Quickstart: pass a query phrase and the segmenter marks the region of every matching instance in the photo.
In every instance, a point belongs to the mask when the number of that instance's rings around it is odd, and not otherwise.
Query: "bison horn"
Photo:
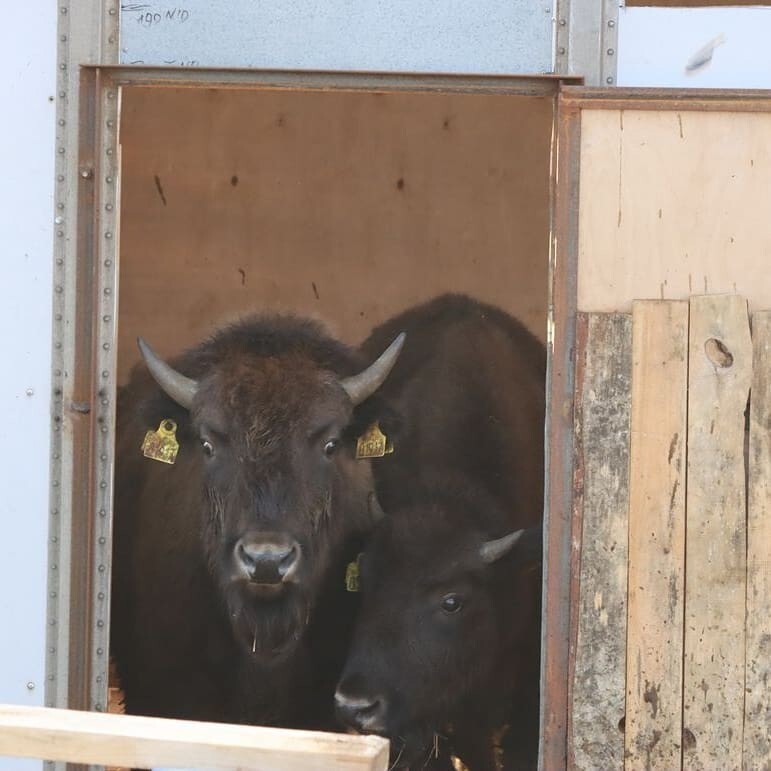
[[[190,409],[199,384],[194,380],[183,375],[175,370],[159,357],[140,336],[137,341],[140,352],[152,376],[167,395],[184,408]]]
[[[507,554],[517,543],[525,531],[520,529],[498,539],[486,542],[480,547],[480,554],[483,561],[487,564],[491,564]]]
[[[362,403],[368,398],[382,385],[395,363],[403,346],[405,338],[405,333],[401,332],[376,361],[366,369],[356,375],[343,379],[341,385],[348,395],[355,406]]]

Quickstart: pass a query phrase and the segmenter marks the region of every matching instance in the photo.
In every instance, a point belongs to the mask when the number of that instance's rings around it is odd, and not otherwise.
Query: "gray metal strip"
[[[619,0],[558,0],[555,39],[555,72],[584,77],[586,85],[599,86],[615,85],[616,81]]]

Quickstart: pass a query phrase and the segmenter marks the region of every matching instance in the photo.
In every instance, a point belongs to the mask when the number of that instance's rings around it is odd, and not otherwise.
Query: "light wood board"
[[[159,766],[204,769],[261,769],[273,771],[326,771],[336,769],[385,771],[388,761],[388,742],[380,737],[348,735],[143,717],[32,707],[0,705],[0,755],[58,760],[82,763],[148,767]]]
[[[686,572],[683,730],[694,738],[684,748],[683,769],[737,769],[741,765],[744,713],[746,551],[746,510],[744,454],[745,416],[752,372],[752,348],[746,301],[739,296],[693,296],[690,301]]]
[[[771,188],[771,113],[583,109],[581,120],[578,310],[630,312],[633,299],[686,299],[694,293],[738,293],[746,297],[753,309],[771,308],[771,215],[768,192]]]
[[[753,359],[753,376],[751,396],[748,462],[747,577],[745,695],[745,713],[743,765],[745,769],[761,769],[771,771],[771,312],[755,312],[752,317]]]
[[[685,579],[685,463],[687,419],[688,341],[688,303],[677,301],[640,301],[633,304],[633,340],[630,496],[629,511],[629,565],[626,667],[626,700],[625,769],[680,768],[681,746],[682,700],[683,614]]]

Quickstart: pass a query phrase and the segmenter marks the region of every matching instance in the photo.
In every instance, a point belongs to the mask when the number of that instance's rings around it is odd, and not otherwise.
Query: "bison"
[[[360,540],[380,515],[370,461],[355,458],[356,440],[384,409],[376,394],[398,357],[404,338],[398,334],[367,367],[364,356],[329,337],[316,322],[280,315],[249,318],[224,329],[167,365],[140,339],[145,366],[136,367],[118,402],[114,521],[111,645],[128,712],[180,718],[320,727],[331,712],[332,699],[354,613],[355,595],[345,592],[344,567],[359,552]],[[173,466],[147,459],[140,450],[146,431],[175,423],[179,452]]]
[[[439,749],[439,764],[457,755],[474,771],[494,770],[504,752],[503,769],[530,768],[537,762],[540,650],[540,576],[537,568],[541,547],[545,365],[545,349],[517,322],[500,311],[464,298],[450,297],[416,311],[425,320],[433,314],[441,322],[430,326],[434,339],[421,341],[421,327],[415,329],[397,369],[381,390],[403,418],[398,448],[401,464],[383,464],[377,488],[387,514],[360,557],[362,607],[351,650],[334,698],[341,723],[355,730],[380,733],[391,738],[395,766],[422,768]],[[410,328],[410,316],[402,316],[373,333],[365,349],[374,349],[399,326]],[[415,368],[412,356],[421,357],[421,367]]]

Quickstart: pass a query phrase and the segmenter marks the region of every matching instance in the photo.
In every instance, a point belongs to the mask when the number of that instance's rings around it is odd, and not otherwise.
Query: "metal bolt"
[[[104,262],[104,264],[106,267],[110,267],[112,265],[112,261],[110,259],[106,259]]]
[[[110,315],[106,315],[104,316],[103,317],[103,321],[107,323],[111,321],[111,317]]]
[[[105,517],[106,515],[106,510],[104,509],[100,509],[99,513],[100,517]]]
[[[566,19],[562,18],[564,19],[560,19],[559,24],[564,27],[567,24]]]
[[[609,48],[608,50],[607,48],[607,53],[609,56],[613,56],[614,54],[614,50],[613,48]]]
[[[113,149],[111,148],[107,148],[106,153],[109,157],[110,156],[113,154]]]
[[[66,91],[60,91],[59,93],[59,97],[61,98],[65,98],[66,96]]]
[[[615,21],[611,19],[611,20],[608,21],[608,27],[612,28],[615,27]]]
[[[109,99],[113,99],[115,95],[115,92],[110,91],[108,92],[107,93],[107,98]]]
[[[56,260],[56,264],[60,266],[63,265],[64,260],[61,258],[57,258]]]
[[[67,67],[65,63],[61,63],[58,68],[62,71],[63,71],[67,69]]]
[[[111,289],[108,287],[107,286],[104,290],[104,294],[109,296],[111,293]]]
[[[100,489],[104,489],[107,487],[107,483],[105,481],[101,481],[100,484]],[[103,570],[103,566],[100,566],[100,571]]]
[[[57,286],[55,287],[55,291],[57,294],[61,294],[63,291],[63,287],[61,286]]]
[[[608,76],[606,79],[606,83],[610,85],[611,84],[613,84],[614,80],[615,79],[611,76]]]
[[[52,536],[51,538],[51,542],[53,543],[57,543],[58,541],[58,537],[56,536]]]
[[[64,119],[59,119],[58,124],[58,125],[63,126],[64,126],[66,122],[65,121]]]
[[[108,42],[112,44],[115,42],[115,38],[112,34],[108,39]]]
[[[99,537],[98,541],[100,545],[104,545],[106,543],[106,539],[104,536],[100,536],[102,537]]]
[[[100,456],[100,459],[104,462],[108,461],[108,457],[106,453],[102,453]]]
[[[97,596],[99,600],[103,600],[105,598],[105,594],[103,592],[99,592]]]
[[[101,428],[101,432],[104,434],[105,434],[109,431],[108,430],[107,426],[103,425]]]
[[[84,179],[88,179],[92,177],[92,170],[90,169],[84,169],[80,172],[80,176]]]
[[[115,124],[114,120],[111,119],[107,121],[107,127],[109,128],[113,128]]]
[[[559,47],[558,52],[560,55],[564,55],[566,51],[565,47]]]
[[[61,7],[60,10],[63,15],[67,13],[67,8],[65,7]]]
[[[53,480],[52,484],[54,488],[55,487],[59,487],[59,480]]]
[[[105,233],[105,238],[107,239],[111,239],[112,237],[112,232],[108,231],[106,232]]]
[[[97,648],[96,652],[99,656],[103,655],[103,651],[104,652],[102,648]]]
[[[102,376],[103,378],[107,378],[109,377],[109,373],[107,370],[103,370],[105,371],[102,371]]]
[[[58,210],[62,210],[65,208],[64,203],[61,202],[57,204],[57,208]]]
[[[65,179],[64,175],[61,174],[57,176],[57,180],[62,183]]]
[[[95,710],[100,712],[103,711],[103,707],[102,707],[101,703],[96,703],[95,706]],[[98,652],[100,656],[101,654],[99,651],[101,651],[101,649],[98,650]]]
[[[106,211],[112,211],[113,209],[113,205],[109,203],[108,202],[105,206]]]
[[[97,627],[100,628],[104,627],[104,623],[102,620],[98,620],[97,623]],[[97,682],[101,682],[101,678],[97,678]]]
[[[62,42],[66,42],[67,38],[67,36],[63,34],[63,35],[60,36],[60,41]]]
[[[105,179],[105,181],[109,184],[110,184],[114,181],[113,180],[112,176],[107,176]]]
[[[31,691],[35,689],[35,683],[31,681],[28,681],[26,685],[27,689]]]
[[[56,225],[57,224],[63,224],[64,220],[63,217],[59,216],[57,216],[54,221]]]
[[[63,147],[59,147],[58,149],[58,153],[61,155],[63,155],[65,151],[65,148]]]

